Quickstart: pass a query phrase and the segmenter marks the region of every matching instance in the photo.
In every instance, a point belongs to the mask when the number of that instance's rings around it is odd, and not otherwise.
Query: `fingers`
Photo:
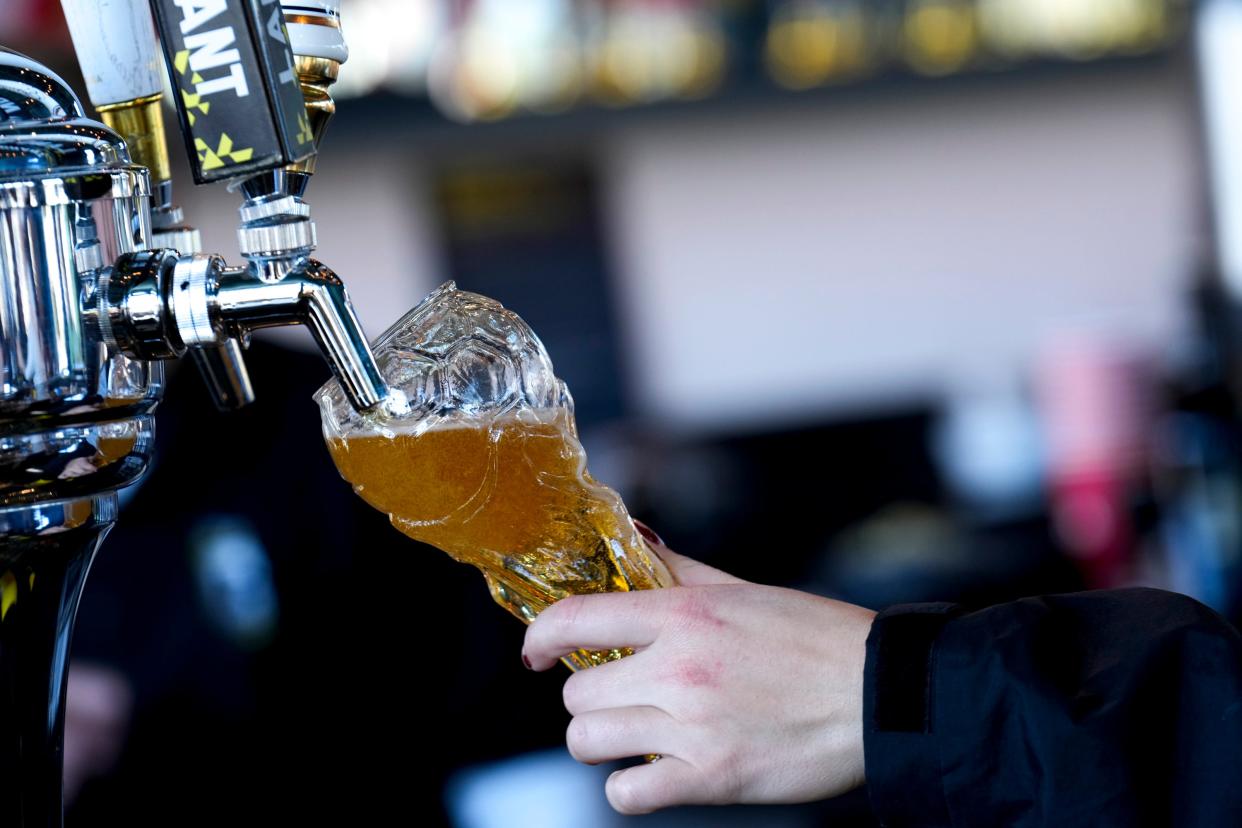
[[[570,596],[546,608],[527,629],[523,651],[523,659],[532,670],[544,670],[552,666],[562,657],[578,649],[601,650],[628,647],[639,649],[652,643],[659,632],[660,607],[665,603],[664,589],[638,592],[610,593],[585,596]]]
[[[745,581],[694,559],[676,553],[663,546],[655,546],[655,550],[675,577],[679,585],[690,586],[745,583]]]
[[[671,716],[655,707],[636,706],[586,712],[574,717],[567,728],[566,743],[570,753],[577,761],[590,764],[672,751],[679,725]]]
[[[664,611],[668,605],[668,590],[642,590],[644,591],[567,597],[545,609],[528,628],[522,658],[530,669],[545,670],[576,649],[607,650],[626,647],[640,649],[652,643],[662,628]],[[729,574],[669,550],[655,534],[643,524],[635,522],[647,543],[665,564],[681,586],[729,585],[747,583]]]
[[[619,813],[629,815],[644,814],[666,807],[710,801],[701,772],[690,764],[674,756],[666,756],[655,762],[647,763],[615,772],[607,779],[605,791],[608,801]]]
[[[563,700],[566,709],[573,717],[587,712],[613,708],[623,708],[635,706],[646,706],[662,707],[658,694],[661,690],[650,678],[651,667],[647,662],[650,651],[645,651],[620,660],[606,663],[590,669],[577,671],[568,678],[563,687]]]

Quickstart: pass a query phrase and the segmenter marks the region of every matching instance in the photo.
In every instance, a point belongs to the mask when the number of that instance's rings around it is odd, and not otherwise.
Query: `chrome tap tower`
[[[304,195],[331,100],[325,92],[345,54],[334,0],[299,4],[286,11],[286,29],[272,0],[229,0],[218,24],[235,26],[235,49],[199,51],[182,22],[168,17],[177,4],[153,2],[198,180],[230,180],[243,196],[238,240],[245,264],[229,267],[222,256],[198,253],[197,236],[173,205],[157,97],[150,78],[155,35],[145,0],[122,3],[64,0],[93,103],[116,130],[87,118],[74,91],[45,67],[15,52],[0,49],[0,825],[61,826],[61,777],[66,669],[76,607],[94,554],[118,515],[116,491],[140,479],[150,462],[156,406],[162,391],[162,361],[194,353],[222,407],[242,405],[253,396],[241,352],[255,328],[306,324],[358,410],[383,404],[389,396],[340,279],[311,256],[316,236]],[[181,82],[202,84],[223,56],[236,58],[228,72],[250,92],[236,108],[218,96],[210,118],[196,118]],[[220,137],[266,118],[274,150],[264,153],[262,142],[230,152]],[[118,42],[135,44],[132,67],[113,50]]]

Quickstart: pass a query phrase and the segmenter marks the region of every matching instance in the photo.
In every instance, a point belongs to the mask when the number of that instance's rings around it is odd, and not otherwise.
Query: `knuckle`
[[[680,632],[692,634],[702,631],[717,631],[725,625],[715,611],[715,603],[712,599],[711,590],[704,588],[685,588],[680,591],[671,608],[671,621]]]
[[[582,611],[580,596],[569,596],[554,603],[543,610],[528,627],[525,636],[525,647],[528,652],[559,656],[564,653],[552,652],[563,646],[567,639],[571,638]]]
[[[674,712],[678,720],[688,725],[699,727],[707,725],[710,725],[711,719],[703,710],[702,705],[689,701],[682,700]]]
[[[696,653],[690,653],[672,661],[667,672],[667,678],[674,686],[698,692],[697,698],[704,702],[708,701],[719,688],[722,680],[723,665],[720,660]]]
[[[572,629],[578,622],[585,607],[585,596],[573,595],[561,599],[543,612],[550,616],[551,625],[559,631],[564,632]]]
[[[704,607],[704,599],[702,590],[692,589],[687,588],[682,591],[678,598],[676,609],[679,617],[690,619],[697,617],[702,611]]]
[[[590,739],[590,725],[580,716],[574,716],[568,725],[566,733],[566,745],[571,756],[576,760],[582,762],[588,754],[586,749]]]
[[[606,795],[613,808],[623,814],[632,815],[645,813],[650,810],[643,794],[635,783],[633,773],[619,772],[610,777],[606,784]]]
[[[562,698],[564,706],[569,713],[576,716],[579,712],[583,697],[581,686],[581,673],[576,673],[564,682],[562,690]]]

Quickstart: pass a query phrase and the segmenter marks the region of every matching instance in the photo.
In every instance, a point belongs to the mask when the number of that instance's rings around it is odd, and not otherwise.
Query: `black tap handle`
[[[195,180],[198,184],[246,176],[306,159],[315,151],[279,1],[275,0],[203,0],[199,2],[150,0],[174,90],[174,97]]]

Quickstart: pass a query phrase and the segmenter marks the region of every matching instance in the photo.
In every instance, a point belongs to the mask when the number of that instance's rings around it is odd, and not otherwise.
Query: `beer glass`
[[[548,605],[569,595],[668,587],[675,579],[632,523],[618,494],[590,477],[578,438],[570,390],[555,376],[549,356],[537,336],[521,318],[488,297],[458,290],[451,281],[433,292],[372,344],[378,365],[390,388],[390,397],[378,408],[360,415],[351,407],[335,379],[316,392],[326,442],[340,473],[364,500],[387,515],[398,530],[481,570],[495,601],[528,624]],[[606,652],[579,651],[564,660],[574,670],[628,654],[618,650]]]

